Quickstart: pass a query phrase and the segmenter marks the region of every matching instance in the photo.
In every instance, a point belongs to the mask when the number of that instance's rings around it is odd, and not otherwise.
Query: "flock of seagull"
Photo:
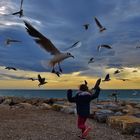
[[[61,52],[51,41],[51,40],[46,37],[35,28],[27,21],[24,20],[25,27],[28,34],[32,37],[33,37],[34,41],[42,48],[48,53],[49,53],[53,56],[50,60],[48,64],[52,69],[51,72],[55,74],[56,74],[59,78],[63,71],[61,67],[61,62],[66,59],[71,57],[74,58],[74,57],[71,53],[67,52]],[[100,33],[105,31],[107,30],[100,22],[97,18],[98,17],[94,17],[95,22],[98,28]],[[38,86],[40,86],[46,84],[45,78],[42,78],[40,74],[38,74],[38,78],[36,79],[32,78],[28,78],[28,80],[32,80],[33,81],[38,80],[39,82]],[[23,6],[23,0],[21,0],[20,7],[19,11],[12,13],[12,15],[18,15],[19,17],[20,18],[24,16],[23,11],[22,4]],[[22,41],[14,39],[12,39],[9,38],[5,40],[5,45],[9,45],[12,43],[21,43]],[[98,46],[97,47],[98,52],[100,52],[102,48],[111,49],[113,48],[110,45],[106,44],[102,44]],[[76,47],[78,44],[79,46],[80,41],[77,41],[71,46],[65,49],[68,50],[69,50]],[[103,82],[112,80],[111,79],[110,76],[110,74],[107,74],[104,80],[102,80]],[[94,57],[91,57],[88,62],[88,64],[92,63],[96,62],[95,61]],[[89,29],[90,23],[89,25],[88,23],[83,25],[84,29],[87,30]],[[13,67],[9,67],[9,66],[4,69],[10,70],[14,70],[16,71],[17,69]],[[122,70],[117,70],[113,73],[115,74],[119,74]],[[59,71],[58,72],[55,68],[57,64],[58,66]],[[120,80],[125,81],[130,79],[117,79]],[[140,46],[136,46],[136,48],[140,48]],[[135,70],[132,72],[137,72],[137,70]],[[85,84],[87,84],[87,82],[85,79]]]

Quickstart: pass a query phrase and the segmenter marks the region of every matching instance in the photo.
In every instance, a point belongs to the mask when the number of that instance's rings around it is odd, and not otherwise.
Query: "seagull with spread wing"
[[[70,53],[63,53],[58,50],[53,44],[51,41],[38,31],[29,23],[26,21],[24,21],[26,28],[27,31],[29,35],[35,38],[36,39],[34,39],[37,44],[38,44],[44,49],[52,55],[53,55],[53,57],[49,62],[49,66],[53,67],[52,68],[52,73],[55,73],[55,69],[54,68],[56,64],[58,64],[60,72],[62,72],[61,65],[60,67],[60,62],[61,62],[66,59],[70,57],[74,57],[73,58],[75,57]]]
[[[23,15],[23,11],[22,7],[23,3],[23,0],[21,0],[20,9],[18,12],[12,13],[12,15],[16,15],[19,14],[20,19]]]
[[[77,41],[69,47],[65,49],[66,51],[74,48],[78,48],[82,45],[81,41]]]
[[[85,24],[83,25],[86,31],[87,29],[88,31],[89,25],[89,24]]]
[[[5,67],[5,69],[10,70],[18,71],[17,70],[17,69],[13,67]]]
[[[104,44],[100,45],[97,47],[98,52],[102,49],[100,48],[112,49],[112,47],[108,45]]]
[[[111,75],[107,74],[104,80],[101,80],[105,82],[106,81],[110,81],[111,79],[110,80],[110,76]]]
[[[96,23],[96,24],[99,28],[100,32],[102,32],[106,30],[106,28],[102,26],[98,19],[96,17],[94,18]]]
[[[21,41],[13,39],[8,38],[8,39],[5,40],[5,45],[10,45],[12,43],[20,43]]]
[[[94,58],[93,57],[89,59],[91,60],[88,61],[88,64],[93,63],[94,63]]]
[[[38,79],[39,83],[38,86],[40,87],[42,85],[46,84],[48,82],[45,82],[45,78],[43,78],[39,75],[41,74],[38,74]]]

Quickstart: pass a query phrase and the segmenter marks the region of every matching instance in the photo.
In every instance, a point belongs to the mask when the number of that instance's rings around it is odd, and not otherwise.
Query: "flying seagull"
[[[9,39],[9,38],[5,40],[5,44],[8,45],[10,45],[12,43],[20,43],[21,41],[13,39]]]
[[[46,84],[48,82],[45,82],[45,78],[43,78],[39,75],[41,74],[38,74],[38,79],[39,83],[38,86],[40,87],[42,85]]]
[[[117,80],[128,81],[130,81],[130,79],[121,78],[117,78]]]
[[[96,24],[99,28],[99,31],[102,32],[105,30],[106,30],[106,28],[102,26],[98,19],[96,17],[94,18],[96,23]]]
[[[15,70],[16,72],[17,69],[13,67],[5,67],[5,69],[10,70]]]
[[[34,81],[39,79],[29,78],[27,79],[29,80],[31,80]]]
[[[89,25],[89,24],[85,24],[83,25],[86,31],[87,29],[88,31]]]
[[[65,50],[68,50],[72,49],[78,47],[79,47],[83,44],[79,41],[76,42],[72,45]]]
[[[91,60],[88,61],[88,65],[90,63],[93,63],[94,62],[94,58],[93,57],[89,59]]]
[[[58,50],[53,44],[51,41],[38,31],[29,23],[26,21],[24,21],[25,25],[26,25],[26,29],[29,35],[35,38],[36,39],[34,39],[37,44],[38,44],[44,49],[52,55],[53,55],[53,57],[49,62],[49,66],[53,67],[52,68],[52,71],[54,74],[55,70],[54,68],[56,64],[58,64],[60,72],[62,72],[61,65],[60,67],[60,62],[67,58],[71,57],[75,58],[74,57],[71,53],[63,53]]]
[[[97,49],[99,52],[101,49],[102,48],[112,49],[112,47],[108,45],[104,44],[100,45],[97,47]]]
[[[113,73],[116,74],[120,73],[120,70],[117,70]]]
[[[111,79],[110,80],[110,76],[111,75],[107,74],[104,80],[101,80],[105,82],[106,81],[110,81]]]
[[[23,11],[22,7],[23,3],[23,0],[21,0],[20,8],[21,9],[17,12],[12,13],[12,15],[18,15],[19,14],[20,19],[23,15]]]

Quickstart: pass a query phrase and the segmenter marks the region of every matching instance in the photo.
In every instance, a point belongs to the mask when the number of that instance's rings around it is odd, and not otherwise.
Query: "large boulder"
[[[12,98],[5,98],[5,100],[1,103],[4,105],[13,105],[13,101]]]
[[[44,103],[42,103],[39,107],[39,109],[48,110],[52,109],[52,106],[48,104]]]
[[[31,104],[27,103],[19,103],[17,106],[20,108],[27,109],[31,109],[33,106]]]
[[[52,107],[53,110],[57,111],[61,111],[61,109],[65,106],[57,104],[53,104]]]
[[[96,112],[95,113],[95,119],[99,122],[103,123],[106,122],[107,118],[110,116],[114,115],[114,112],[110,110],[100,110]]]
[[[68,106],[66,106],[62,108],[61,111],[68,114],[75,114],[75,108]]]
[[[129,134],[133,134],[139,130],[140,128],[140,118],[138,118],[134,116],[128,115],[124,115],[126,116],[113,116],[109,117],[107,122],[109,126],[116,128],[118,128],[123,132],[121,133]]]

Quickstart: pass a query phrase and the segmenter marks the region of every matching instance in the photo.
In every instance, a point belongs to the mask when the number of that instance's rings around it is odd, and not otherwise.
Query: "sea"
[[[0,92],[0,96],[13,96],[17,97],[34,98],[42,98],[46,99],[51,98],[67,98],[67,90],[33,90],[29,89],[31,90],[24,89],[20,90],[22,89],[1,89]],[[117,93],[118,97],[119,100],[123,100],[136,102],[140,102],[140,89],[138,90],[119,90],[121,89],[117,90],[116,89],[114,90],[101,90],[101,92],[99,96],[99,100],[113,100],[113,99],[110,95],[113,93]],[[75,95],[77,90],[73,90],[73,95]]]

